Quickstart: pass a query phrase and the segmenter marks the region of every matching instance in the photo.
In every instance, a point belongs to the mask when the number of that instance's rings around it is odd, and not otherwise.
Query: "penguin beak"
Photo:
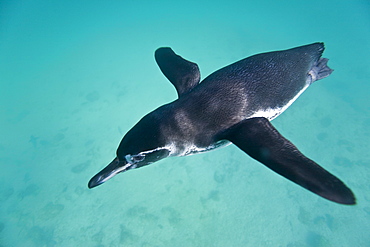
[[[93,188],[105,182],[111,178],[119,173],[127,170],[130,169],[133,164],[129,163],[125,161],[119,161],[117,157],[111,162],[111,163],[93,177],[90,180],[88,184],[88,188]]]

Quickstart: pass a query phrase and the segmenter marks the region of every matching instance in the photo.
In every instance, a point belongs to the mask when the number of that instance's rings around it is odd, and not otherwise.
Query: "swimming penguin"
[[[186,60],[167,47],[156,49],[155,59],[160,69],[177,90],[178,99],[160,107],[143,117],[123,138],[119,145],[116,155],[112,162],[90,180],[88,184],[89,188],[96,187],[121,172],[145,166],[170,156],[185,156],[212,150],[232,143],[252,157],[277,173],[318,195],[335,202],[349,205],[357,203],[351,190],[340,180],[301,153],[290,141],[286,139],[274,128],[270,122],[288,108],[312,82],[328,77],[334,71],[327,66],[328,59],[320,57],[324,50],[324,43],[315,43],[290,49],[254,55],[227,66],[211,74],[200,83],[200,72],[197,64]]]

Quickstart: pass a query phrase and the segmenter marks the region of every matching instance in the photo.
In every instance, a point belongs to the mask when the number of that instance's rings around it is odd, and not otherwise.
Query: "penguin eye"
[[[146,155],[142,155],[138,154],[139,155],[133,155],[132,154],[131,159],[134,163],[139,162],[144,160],[145,156]]]

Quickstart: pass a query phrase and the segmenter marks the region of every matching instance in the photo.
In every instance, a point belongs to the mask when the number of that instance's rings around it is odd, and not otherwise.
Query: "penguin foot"
[[[313,82],[324,78],[329,76],[334,70],[329,67],[328,68],[327,62],[330,60],[326,58],[320,58],[312,67],[310,71],[309,70],[309,74],[311,77],[311,83],[313,83]]]

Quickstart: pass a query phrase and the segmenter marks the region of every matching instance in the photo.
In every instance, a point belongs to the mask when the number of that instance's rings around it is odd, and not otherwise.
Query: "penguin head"
[[[89,181],[88,185],[89,189],[95,187],[105,182],[117,174],[129,170],[145,166],[167,157],[170,155],[170,149],[166,147],[161,134],[160,126],[154,117],[147,115],[136,124],[123,138],[117,150],[116,157],[111,163],[98,173]]]

